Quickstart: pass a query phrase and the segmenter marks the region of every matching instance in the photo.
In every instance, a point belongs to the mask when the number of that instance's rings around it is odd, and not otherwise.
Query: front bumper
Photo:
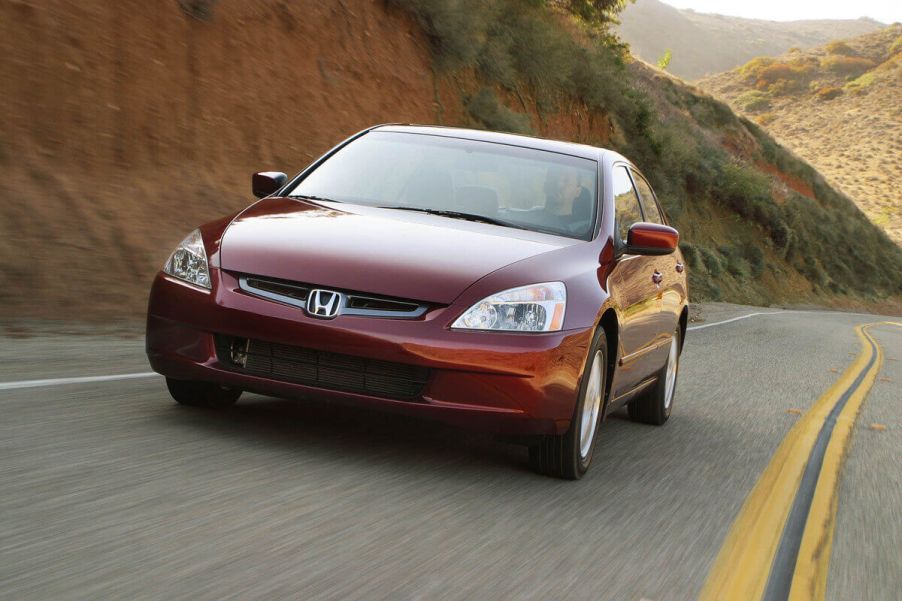
[[[419,319],[409,320],[346,316],[323,320],[307,316],[301,309],[254,296],[241,290],[236,275],[212,268],[213,292],[203,291],[161,273],[154,280],[148,308],[146,348],[152,369],[174,379],[209,381],[271,396],[324,398],[432,418],[470,428],[509,434],[557,434],[569,428],[592,333],[591,329],[534,334],[453,331],[446,325],[466,308],[453,305],[432,309]],[[324,388],[236,371],[227,358],[217,355],[215,335],[247,338],[319,351],[428,368],[430,373],[422,393],[410,401]]]

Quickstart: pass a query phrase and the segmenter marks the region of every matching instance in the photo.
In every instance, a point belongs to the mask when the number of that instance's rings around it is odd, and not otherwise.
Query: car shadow
[[[548,478],[534,473],[529,467],[527,447],[493,436],[421,418],[332,403],[316,399],[290,400],[246,394],[235,406],[226,410],[201,409],[171,404],[169,408],[155,414],[166,429],[202,430],[220,444],[243,446],[294,454],[299,461],[332,462],[337,465],[363,465],[376,470],[379,465],[399,471],[442,469],[445,473],[471,474],[482,472],[531,474],[547,484]],[[667,464],[698,461],[697,453],[717,437],[724,424],[687,410],[662,428],[631,422],[624,408],[608,416],[603,424],[593,466],[586,478],[606,483],[607,488],[628,482],[641,472],[656,473]]]
[[[258,448],[262,445],[280,450],[289,449],[301,453],[369,457],[376,455],[395,462],[439,465],[450,462],[528,470],[527,451],[525,446],[503,442],[490,435],[451,426],[425,419],[327,402],[315,399],[293,400],[245,394],[234,407],[224,410],[216,410],[181,406],[173,403],[172,410],[160,414],[170,428],[172,425],[206,430],[209,435],[239,439]]]

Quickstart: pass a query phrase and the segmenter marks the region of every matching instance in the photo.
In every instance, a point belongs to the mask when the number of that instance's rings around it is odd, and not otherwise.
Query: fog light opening
[[[230,355],[230,361],[234,364],[242,368],[246,367],[249,344],[249,338],[232,338],[229,349]]]

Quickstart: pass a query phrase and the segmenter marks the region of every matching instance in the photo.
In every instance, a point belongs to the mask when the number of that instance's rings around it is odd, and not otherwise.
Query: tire
[[[607,386],[607,350],[605,332],[600,327],[594,336],[584,370],[584,375],[580,385],[578,398],[568,431],[561,435],[545,436],[536,444],[529,447],[530,466],[538,472],[549,476],[572,480],[580,479],[589,468],[597,441],[599,428],[605,407]]]
[[[672,410],[678,374],[681,345],[681,336],[680,331],[678,327],[673,336],[666,362],[658,373],[656,383],[648,390],[643,392],[628,404],[629,417],[635,422],[661,426],[669,419]]]
[[[231,406],[238,400],[243,392],[239,389],[224,387],[213,383],[177,380],[166,378],[167,387],[173,399],[180,404],[189,406],[221,409]]]

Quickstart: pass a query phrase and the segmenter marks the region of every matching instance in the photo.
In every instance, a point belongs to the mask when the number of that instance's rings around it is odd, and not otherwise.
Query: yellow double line
[[[837,509],[839,477],[858,412],[880,369],[883,357],[882,350],[867,330],[876,325],[902,325],[894,322],[879,322],[855,327],[864,348],[850,366],[788,433],[751,492],[729,532],[700,595],[700,601],[815,601],[824,599]]]

